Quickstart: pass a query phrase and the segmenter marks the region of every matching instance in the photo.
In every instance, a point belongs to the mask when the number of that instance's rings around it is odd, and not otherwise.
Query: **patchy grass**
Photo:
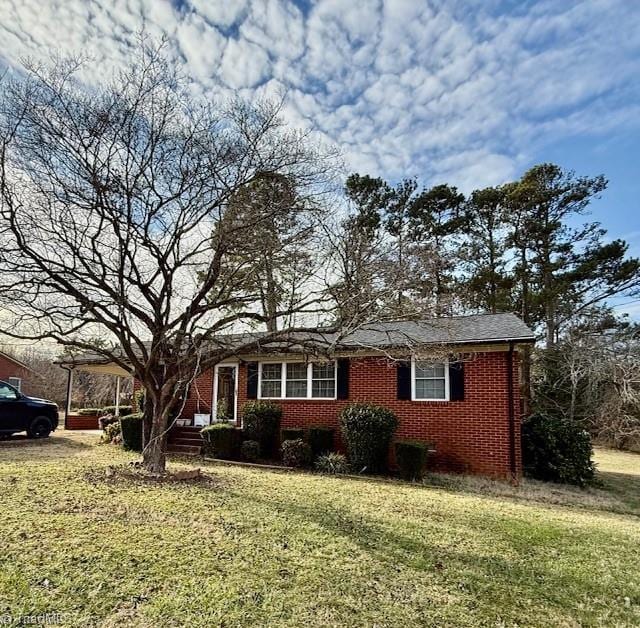
[[[61,612],[65,626],[517,626],[640,625],[640,513],[637,500],[640,457],[599,450],[601,488],[585,491],[527,483],[521,488],[467,478],[429,478],[433,487],[212,465],[202,467],[209,481],[155,484],[117,476],[108,480],[101,470],[136,458],[110,445],[97,445],[97,436],[61,433],[44,442],[17,441],[0,443],[0,493],[3,505],[0,562],[0,610],[13,618],[47,612]],[[173,462],[174,469],[186,468],[188,461]]]

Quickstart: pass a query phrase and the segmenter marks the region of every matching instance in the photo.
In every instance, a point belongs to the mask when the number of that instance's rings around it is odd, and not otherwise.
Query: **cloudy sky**
[[[48,59],[54,51],[89,54],[99,77],[115,66],[131,62],[132,43],[141,27],[153,37],[167,36],[170,52],[204,98],[238,89],[246,94],[286,94],[286,116],[294,125],[308,127],[341,148],[349,168],[394,179],[413,174],[426,183],[450,182],[465,189],[504,182],[538,161],[555,161],[582,174],[607,174],[611,188],[593,210],[614,237],[628,237],[635,253],[640,254],[640,3],[636,0],[501,0],[321,0],[314,2],[275,0],[4,0],[0,1],[0,63],[17,68],[22,58]]]

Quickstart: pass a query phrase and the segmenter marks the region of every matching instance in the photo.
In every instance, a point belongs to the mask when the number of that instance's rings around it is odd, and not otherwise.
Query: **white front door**
[[[238,377],[238,364],[220,364],[215,366],[214,373],[213,420],[220,421],[236,422],[237,418],[237,399]]]

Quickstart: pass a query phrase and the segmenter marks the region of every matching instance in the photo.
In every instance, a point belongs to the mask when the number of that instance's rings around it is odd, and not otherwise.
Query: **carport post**
[[[66,394],[65,413],[65,420],[69,415],[71,411],[71,394],[73,378],[73,368],[67,368],[68,373]]]
[[[118,417],[120,412],[120,396],[121,384],[121,380],[120,376],[116,376],[116,387],[115,410],[115,416]]]

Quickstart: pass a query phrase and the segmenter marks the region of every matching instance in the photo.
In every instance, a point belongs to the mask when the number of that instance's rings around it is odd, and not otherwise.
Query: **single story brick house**
[[[343,336],[336,343],[324,336],[322,340],[333,348],[322,360],[302,350],[264,348],[229,359],[202,373],[192,385],[181,418],[199,424],[223,420],[242,425],[242,406],[249,400],[262,399],[277,402],[283,409],[282,427],[328,426],[335,428],[340,449],[338,415],[342,408],[353,402],[370,402],[388,407],[399,417],[396,439],[415,439],[430,443],[435,450],[430,465],[439,470],[479,474],[497,477],[517,477],[521,476],[519,365],[519,352],[535,341],[533,332],[513,313],[453,317],[416,321],[398,321],[369,324]],[[193,445],[198,426],[178,428],[170,441],[178,452]]]

